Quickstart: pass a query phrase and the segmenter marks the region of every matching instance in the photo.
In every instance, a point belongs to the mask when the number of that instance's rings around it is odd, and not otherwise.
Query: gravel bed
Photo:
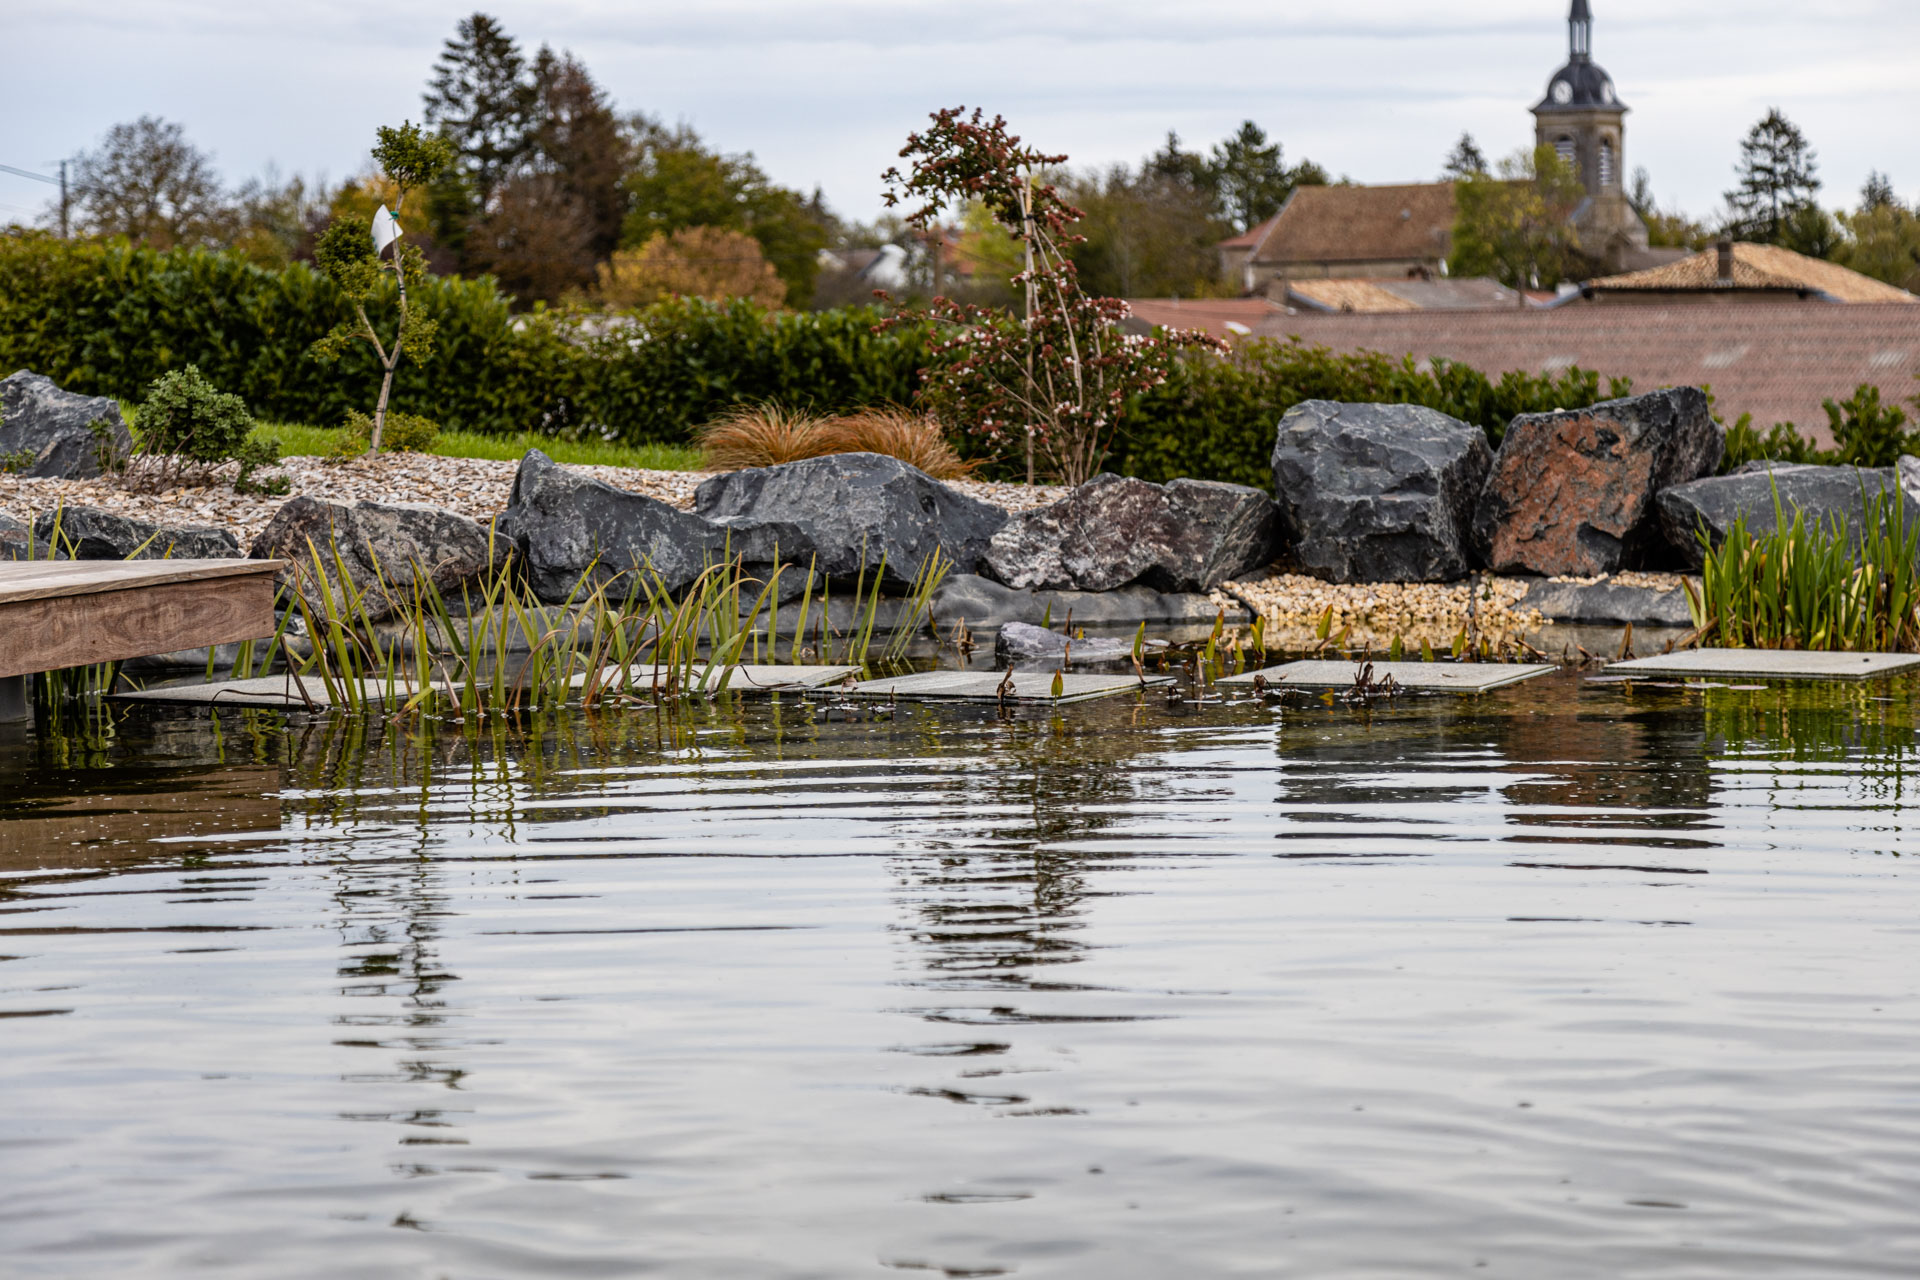
[[[1268,619],[1270,625],[1297,625],[1317,622],[1331,605],[1336,630],[1348,624],[1396,625],[1417,623],[1461,626],[1468,620],[1471,581],[1439,584],[1333,584],[1303,575],[1275,574],[1261,578],[1225,584],[1224,588]],[[1514,607],[1536,580],[1486,576],[1478,579],[1482,595],[1475,610],[1479,626],[1490,630],[1535,627],[1546,621],[1538,612]]]
[[[430,504],[486,523],[505,507],[518,462],[411,454],[385,454],[342,461],[303,456],[284,459],[282,469],[292,483],[292,493],[342,501],[362,500]],[[129,491],[111,479],[73,480],[26,479],[0,473],[0,511],[25,519],[60,505],[88,505],[156,523],[174,525],[211,525],[232,529],[244,548],[265,527],[286,497],[235,494],[228,482],[148,493]],[[645,470],[606,466],[574,468],[621,489],[650,496],[683,509],[692,509],[695,488],[713,473]],[[1068,489],[966,480],[952,485],[968,495],[1015,512],[1058,500]]]

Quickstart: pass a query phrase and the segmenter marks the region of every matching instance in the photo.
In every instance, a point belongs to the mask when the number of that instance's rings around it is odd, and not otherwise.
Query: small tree
[[[1463,132],[1444,162],[1443,179],[1459,181],[1487,174],[1490,170],[1490,165],[1484,153],[1470,132]]]
[[[1548,145],[1529,153],[1522,152],[1501,162],[1498,176],[1476,175],[1458,183],[1456,220],[1448,269],[1455,276],[1493,275],[1513,288],[1551,288],[1582,273],[1585,266],[1572,216],[1587,193],[1570,166]]]
[[[905,219],[916,229],[934,228],[951,202],[977,202],[1020,242],[1024,269],[1011,281],[1024,298],[1020,315],[936,297],[927,311],[897,314],[888,324],[932,323],[934,368],[924,371],[922,396],[938,411],[998,444],[1017,434],[1024,438],[1028,482],[1034,480],[1037,452],[1067,484],[1081,484],[1099,469],[1130,398],[1163,382],[1175,347],[1221,345],[1206,337],[1170,331],[1150,337],[1124,334],[1118,326],[1130,314],[1125,302],[1083,295],[1068,250],[1082,240],[1071,228],[1084,216],[1037,175],[1067,160],[1023,145],[999,116],[987,122],[980,111],[950,108],[933,113],[931,128],[910,136],[901,156],[912,160],[909,173],[887,170],[889,207],[908,197],[922,202]]]
[[[1817,158],[1803,133],[1776,107],[1751,129],[1741,145],[1741,154],[1736,170],[1739,184],[1725,195],[1731,214],[1731,230],[1744,237],[1766,243],[1783,243],[1796,212],[1811,205],[1822,184],[1817,174]]]
[[[217,242],[228,216],[211,156],[189,141],[181,124],[145,115],[137,121],[112,126],[95,150],[80,153],[75,162],[72,198],[79,227],[100,237],[123,235],[138,244],[160,249]]]
[[[743,232],[713,227],[690,227],[667,234],[655,233],[640,249],[616,251],[610,263],[599,266],[598,296],[611,307],[646,307],[673,295],[720,300],[745,297],[764,307],[778,310],[786,300],[786,287],[756,240]]]
[[[317,359],[336,360],[356,340],[372,345],[383,372],[368,452],[378,455],[395,372],[403,356],[421,364],[432,352],[437,323],[409,309],[407,285],[427,274],[422,252],[399,237],[385,250],[376,249],[371,221],[356,214],[336,216],[319,239],[314,255],[320,268],[337,286],[353,310],[353,319],[341,323],[315,343],[310,351]],[[393,213],[396,225],[408,191],[429,185],[453,162],[453,148],[444,138],[429,134],[409,122],[398,128],[380,127],[373,155],[385,177],[394,184],[397,193]],[[381,290],[389,274],[397,287],[399,320],[391,341],[384,342],[368,314],[367,305]]]

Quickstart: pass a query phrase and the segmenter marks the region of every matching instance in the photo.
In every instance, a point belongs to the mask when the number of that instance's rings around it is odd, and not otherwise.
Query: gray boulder
[[[30,553],[37,553],[39,549],[29,524],[5,512],[0,512],[0,561],[18,561],[30,558]]]
[[[1498,573],[1534,573],[1550,576],[1599,576],[1627,568],[1656,567],[1667,558],[1655,497],[1663,490],[1714,473],[1724,453],[1724,431],[1712,418],[1708,398],[1699,388],[1683,387],[1602,403],[1586,409],[1517,416],[1507,431],[1474,513],[1474,546],[1485,564]]]
[[[1471,569],[1467,535],[1473,508],[1492,460],[1485,436],[1479,428],[1423,406],[1306,401],[1289,410],[1280,422],[1272,462],[1283,531],[1300,566],[1310,574],[1332,582],[1438,582],[1463,578]]]
[[[1039,661],[1058,663],[1066,662],[1095,664],[1127,661],[1131,655],[1132,643],[1112,638],[1071,639],[1064,633],[1017,621],[1003,626],[996,637],[994,648],[996,660],[1002,663],[1017,663]]]
[[[1059,502],[1011,516],[993,536],[985,557],[985,571],[1005,584],[1019,589],[1105,591],[1135,584],[1172,593],[1206,592],[1235,576],[1267,565],[1278,552],[1278,514],[1272,501],[1260,491],[1241,485],[1179,479],[1164,486],[1104,473],[1079,486]]]
[[[514,544],[538,597],[552,604],[567,599],[587,575],[598,584],[641,570],[658,576],[669,592],[682,591],[710,565],[724,562],[731,555],[745,556],[751,563],[771,559],[772,538],[760,539],[748,530],[734,531],[660,501],[620,489],[555,463],[541,451],[531,450],[521,461],[505,512],[497,523],[500,537]]]
[[[976,573],[993,536],[1009,518],[1004,510],[969,497],[899,460],[870,453],[847,453],[805,460],[773,467],[748,469],[708,479],[696,491],[696,513],[733,538],[734,548],[752,567],[771,563],[776,544],[780,560],[799,566],[815,565],[820,573],[834,579],[852,579],[885,566],[884,582],[893,589],[909,584],[935,550],[941,551],[957,573]]]
[[[76,560],[220,559],[239,558],[242,553],[237,537],[227,529],[211,526],[164,526],[88,506],[75,505],[41,512],[34,520],[33,533],[40,546],[55,545]]]
[[[1553,622],[1631,624],[1646,626],[1689,627],[1693,624],[1685,590],[1677,587],[1667,591],[1604,580],[1590,584],[1543,581],[1533,585],[1514,607],[1518,611],[1535,610]]]
[[[964,621],[970,629],[989,630],[1017,621],[1038,625],[1049,618],[1063,627],[1070,617],[1075,625],[1134,626],[1141,622],[1157,625],[1210,624],[1219,616],[1220,606],[1209,595],[1197,593],[1161,593],[1142,585],[1101,592],[1021,590],[976,575],[953,575],[944,580],[931,601],[932,620],[944,633]],[[1238,626],[1252,617],[1242,606],[1228,605],[1225,621]]]
[[[101,475],[100,454],[102,446],[121,457],[131,453],[133,443],[117,402],[109,397],[89,397],[63,391],[49,377],[22,370],[0,381],[0,461],[12,463],[3,468],[23,476],[41,478],[87,478]],[[89,424],[104,421],[105,440],[97,439]]]
[[[287,501],[253,543],[248,554],[255,559],[283,559],[294,563],[285,576],[299,584],[311,607],[321,607],[320,583],[323,578],[338,603],[347,599],[341,575],[365,601],[369,619],[380,622],[410,600],[414,583],[429,582],[444,594],[482,573],[490,563],[491,540],[487,529],[465,516],[426,506],[369,502],[340,503],[301,495]]]
[[[1871,528],[1866,515],[1877,500],[1889,514],[1895,501],[1902,504],[1906,529],[1920,528],[1920,500],[1902,490],[1895,469],[1871,469],[1846,466],[1783,466],[1770,470],[1707,478],[1665,489],[1658,495],[1657,508],[1661,529],[1670,546],[1691,568],[1700,568],[1705,554],[1696,533],[1704,528],[1714,547],[1722,544],[1735,521],[1744,517],[1749,534],[1775,530],[1777,509],[1790,522],[1797,511],[1810,522],[1844,521],[1858,545]]]

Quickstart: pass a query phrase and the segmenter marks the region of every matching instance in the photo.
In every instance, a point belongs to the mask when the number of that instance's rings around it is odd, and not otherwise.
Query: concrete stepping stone
[[[1810,680],[1862,680],[1920,668],[1920,654],[1911,654],[1703,648],[1613,663],[1605,668],[1607,676],[1640,675],[1655,677],[1735,677]]]
[[[1002,683],[1009,680],[1008,672],[933,671],[864,682],[848,691],[855,698],[925,702],[999,703]],[[1031,671],[1011,673],[1011,687],[1005,700],[1010,704],[1057,705],[1114,696],[1172,683],[1172,677],[1149,676],[1144,685],[1137,675],[1060,673],[1061,693],[1057,699],[1052,692],[1056,672]]]
[[[1465,693],[1481,693],[1546,675],[1559,669],[1551,664],[1439,663],[1372,660],[1374,683],[1383,683],[1390,677],[1398,687],[1410,691],[1443,691]],[[1250,686],[1258,675],[1271,686],[1325,689],[1349,689],[1367,663],[1350,660],[1304,660],[1220,680],[1219,684],[1229,686]]]
[[[309,706],[332,706],[324,680],[312,674],[297,678],[284,673],[250,679],[176,685],[116,693],[115,700],[193,706],[247,707],[279,709],[303,709]],[[734,667],[726,688],[746,694],[791,691],[830,685],[860,671],[853,665],[796,665],[748,664]],[[368,679],[361,681],[362,695],[369,703],[386,699],[388,686],[384,680]],[[717,688],[722,669],[706,668],[696,674],[695,684],[704,692]],[[653,667],[634,667],[632,688],[637,692],[651,688]],[[398,680],[393,684],[401,700],[413,696],[412,682]],[[584,673],[573,678],[574,688],[583,686],[586,678]]]

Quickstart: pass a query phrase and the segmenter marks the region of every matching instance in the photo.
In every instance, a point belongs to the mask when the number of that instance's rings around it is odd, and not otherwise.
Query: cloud
[[[544,42],[576,51],[623,107],[693,124],[724,149],[753,152],[778,180],[809,191],[817,185],[844,214],[867,218],[879,209],[879,173],[931,108],[965,101],[1005,114],[1027,138],[1090,165],[1136,160],[1172,130],[1205,145],[1252,117],[1301,156],[1366,182],[1431,178],[1455,136],[1469,129],[1496,155],[1530,141],[1529,107],[1565,54],[1564,0],[1487,0],[1442,7],[1425,0],[1358,0],[1332,7],[1287,0],[1220,0],[1201,9],[1154,0],[976,0],[962,8],[920,0],[513,0],[486,6],[530,49]],[[181,120],[234,181],[275,161],[284,171],[341,175],[362,167],[374,126],[420,113],[419,93],[442,42],[478,0],[444,4],[302,0],[243,5],[227,0],[65,0],[59,5],[0,0],[10,45],[37,53],[13,65],[0,95],[0,162],[37,168],[90,144],[112,123],[150,112]],[[1597,52],[1631,105],[1626,163],[1650,167],[1659,192],[1704,215],[1727,185],[1739,136],[1771,105],[1784,107],[1819,147],[1833,204],[1846,199],[1871,167],[1891,170],[1904,191],[1920,192],[1920,161],[1902,173],[1920,95],[1909,52],[1920,42],[1920,6],[1883,0],[1751,0],[1741,6],[1679,7],[1666,0],[1598,0]],[[0,201],[22,206],[43,198],[33,183],[0,178]]]

